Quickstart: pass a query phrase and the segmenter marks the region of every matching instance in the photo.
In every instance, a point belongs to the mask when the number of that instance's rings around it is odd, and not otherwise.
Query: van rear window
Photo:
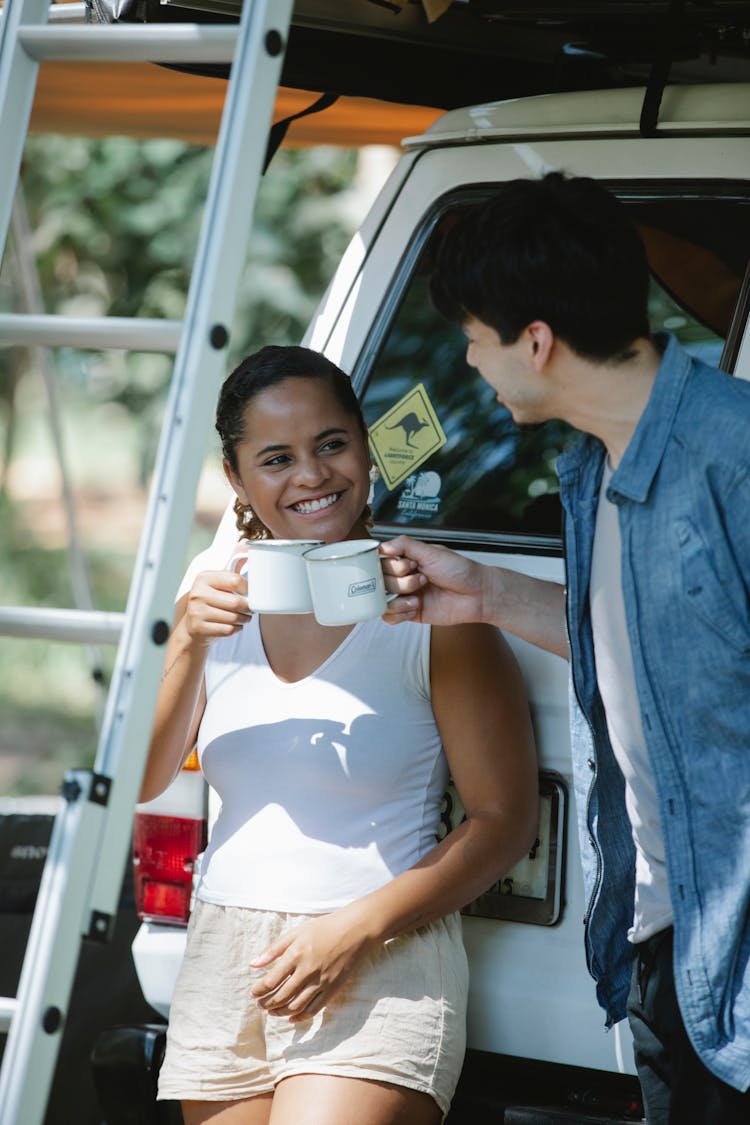
[[[458,328],[443,321],[430,302],[428,283],[435,246],[442,227],[462,205],[454,199],[450,207],[426,222],[432,229],[411,272],[402,278],[402,293],[370,370],[362,400],[367,425],[380,428],[384,469],[374,491],[373,513],[377,527],[387,534],[412,527],[418,535],[475,545],[504,543],[509,549],[559,551],[561,522],[555,460],[578,435],[568,425],[554,420],[534,430],[518,431],[505,407],[499,405],[491,388],[465,363],[465,339]],[[750,251],[750,204],[740,196],[666,196],[662,184],[658,190],[631,189],[622,197],[644,239],[652,272],[649,306],[652,331],[671,330],[694,355],[718,366],[736,314]],[[475,188],[468,201],[475,202],[479,195]]]

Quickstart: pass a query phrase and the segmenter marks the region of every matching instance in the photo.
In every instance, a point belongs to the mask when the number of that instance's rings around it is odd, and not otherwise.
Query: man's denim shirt
[[[750,1083],[750,385],[692,359],[672,337],[664,337],[665,350],[648,405],[609,485],[608,496],[618,507],[622,542],[623,594],[644,732],[656,783],[674,917],[675,985],[684,1022],[697,1053],[716,1075],[741,1090]],[[594,526],[605,451],[599,440],[586,435],[557,462],[565,517],[568,629],[571,643],[573,760],[587,901],[586,944],[588,962],[609,1024],[624,1017],[632,954],[626,935],[633,916],[634,850],[624,802],[624,782],[608,741],[602,703],[597,689],[589,606],[589,582]]]

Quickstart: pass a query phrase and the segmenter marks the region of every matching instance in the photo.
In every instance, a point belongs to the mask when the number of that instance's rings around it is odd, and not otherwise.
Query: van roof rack
[[[388,5],[376,0],[296,0],[281,77],[282,86],[447,109],[542,93],[657,84],[667,57],[667,73],[672,83],[737,81],[750,79],[750,0],[594,0],[570,4],[555,0],[504,3],[500,0],[454,0],[439,18],[429,22],[423,0]],[[86,0],[95,17],[138,22],[213,22],[237,20],[242,0]],[[177,69],[226,78],[227,65],[194,62]]]

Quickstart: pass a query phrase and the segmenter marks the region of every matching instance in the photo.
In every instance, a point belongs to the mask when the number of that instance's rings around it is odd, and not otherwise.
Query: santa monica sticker
[[[444,445],[447,440],[423,384],[419,383],[369,428],[370,444],[384,483],[389,490],[393,490],[420,465]]]
[[[409,475],[398,498],[397,511],[411,520],[430,520],[439,512],[441,500],[440,494],[442,482],[439,474],[432,469]]]

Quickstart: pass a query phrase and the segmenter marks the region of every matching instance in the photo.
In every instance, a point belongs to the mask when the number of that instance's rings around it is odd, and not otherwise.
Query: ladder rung
[[[133,25],[118,24],[111,26],[88,25],[84,26],[21,25],[18,29],[18,38],[29,56],[37,61],[54,60],[74,61],[78,60],[123,62],[140,61],[175,63],[232,63],[238,30],[234,25],[165,24]]]
[[[0,1033],[8,1032],[11,1021],[17,1009],[17,999],[10,997],[0,997]]]
[[[179,0],[178,6],[184,8],[239,18],[241,14],[242,0]],[[167,6],[174,5],[178,0],[161,0]]]
[[[82,24],[86,22],[86,4],[82,2],[67,2],[63,3],[51,3],[49,10],[49,21],[57,23],[80,23]]]
[[[50,4],[48,19],[50,23],[84,24],[87,22],[86,17],[86,4],[82,2],[63,2]],[[4,13],[3,8],[0,8],[0,24],[2,24]]]
[[[12,607],[2,606],[0,610],[0,636],[55,640],[88,644],[118,644],[126,616],[122,613],[31,607]]]
[[[0,314],[0,342],[29,345],[64,346],[76,348],[111,348],[135,351],[176,353],[182,333],[182,322],[173,320],[130,318],[83,318],[48,315],[20,314]]]

